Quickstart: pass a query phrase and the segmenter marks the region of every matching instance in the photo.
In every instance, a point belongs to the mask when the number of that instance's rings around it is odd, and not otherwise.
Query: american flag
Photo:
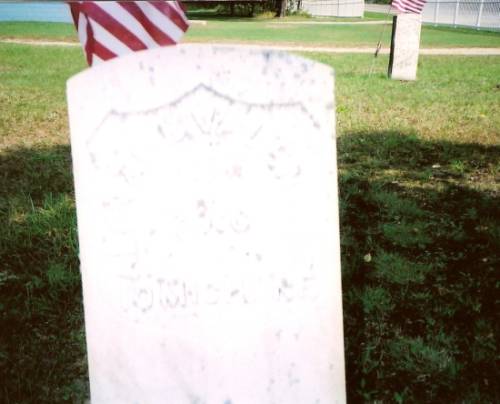
[[[393,0],[391,6],[395,9],[401,12],[406,13],[410,13],[421,14],[427,0]]]
[[[176,1],[77,1],[69,3],[73,19],[89,65],[98,63],[135,51],[176,44],[187,30],[189,25],[180,3]]]

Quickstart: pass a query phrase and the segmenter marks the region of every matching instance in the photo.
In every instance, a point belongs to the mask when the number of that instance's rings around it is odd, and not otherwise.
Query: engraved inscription
[[[203,307],[227,305],[241,305],[278,304],[296,303],[302,301],[313,302],[317,300],[319,288],[317,279],[311,275],[307,276],[290,276],[277,279],[271,275],[266,277],[262,276],[251,279],[242,279],[234,277],[227,277],[219,282],[215,280],[195,281],[184,280],[180,277],[169,279],[160,277],[156,278],[149,276],[139,276],[135,278],[120,277],[117,286],[123,288],[122,309],[126,311],[135,310],[145,313],[154,310],[173,311],[190,311]]]

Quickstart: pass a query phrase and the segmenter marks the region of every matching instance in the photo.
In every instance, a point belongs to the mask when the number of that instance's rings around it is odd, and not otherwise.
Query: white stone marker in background
[[[68,83],[68,94],[92,403],[307,404],[345,403],[344,358],[340,275],[333,71],[324,65],[282,53],[187,45],[137,53],[111,61],[72,77]]]
[[[421,21],[421,14],[402,13],[393,17],[392,37],[391,46],[391,51],[389,65],[389,77],[396,80],[405,80],[409,81],[416,80],[420,43]]]

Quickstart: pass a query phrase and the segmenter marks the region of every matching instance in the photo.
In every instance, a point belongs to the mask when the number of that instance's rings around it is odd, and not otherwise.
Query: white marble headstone
[[[317,403],[345,403],[344,356],[340,274],[336,155],[334,133],[334,86],[332,70],[323,65],[279,52],[250,51],[199,45],[186,45],[132,54],[85,71],[68,80],[68,94],[92,403],[252,404]]]
[[[421,14],[401,13],[393,18],[393,27],[391,47],[391,53],[389,67],[389,77],[396,80],[405,80],[409,81],[416,80],[420,44],[421,22]]]

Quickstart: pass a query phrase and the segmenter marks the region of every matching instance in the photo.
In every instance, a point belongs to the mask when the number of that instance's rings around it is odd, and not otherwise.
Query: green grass
[[[68,144],[67,114],[64,96],[64,79],[84,68],[80,49],[43,49],[0,45],[0,192],[0,308],[0,403],[45,402],[64,402],[88,394],[79,268],[77,253],[74,200]]]
[[[65,23],[26,22],[18,22],[2,21],[0,24],[0,38],[32,38],[39,39],[62,40],[72,40],[77,41],[78,39],[73,25]]]
[[[469,143],[458,143],[442,140],[425,141],[416,132],[412,134],[402,131],[368,131],[359,133],[344,133],[339,142],[342,265],[344,296],[344,317],[347,364],[348,391],[352,401],[443,402],[490,403],[498,402],[500,395],[499,385],[494,382],[500,375],[495,360],[498,356],[498,300],[499,287],[497,270],[500,264],[500,236],[498,220],[500,213],[499,186],[495,182],[499,172],[500,146],[482,146],[469,138]],[[454,172],[452,164],[456,159],[471,167],[461,173]],[[429,177],[421,177],[437,161],[441,162],[440,168],[432,169]]]
[[[262,43],[299,44],[322,46],[352,46],[375,47],[382,32],[382,43],[389,47],[391,31],[389,26],[384,30],[383,25],[303,25],[283,24],[277,19],[225,18],[220,17],[209,19],[207,26],[193,24],[185,37],[185,42],[239,42]],[[471,29],[451,28],[444,28],[426,26],[422,28],[421,47],[500,47],[500,32],[482,32]],[[36,38],[41,39],[78,41],[72,24],[54,23],[11,22],[0,22],[0,38]]]
[[[337,55],[313,54],[313,58],[336,68],[336,84],[343,291],[348,396],[351,402],[445,402],[494,403],[500,401],[498,358],[498,308],[499,283],[496,271],[500,264],[500,128],[500,57],[421,57],[418,82],[406,83],[387,80],[384,75],[388,58],[379,57],[372,76],[368,74],[372,60],[369,55]],[[86,66],[80,49],[0,44],[0,241],[0,403],[40,403],[77,402],[88,394],[73,192],[65,96],[65,80]]]
[[[330,65],[335,68],[339,80],[344,80],[337,88],[337,95],[342,102],[337,106],[338,119],[340,131],[359,132],[378,130],[401,131],[408,133],[418,133],[420,137],[426,140],[444,139],[455,142],[479,142],[485,144],[500,144],[500,58],[494,56],[477,58],[471,57],[459,57],[421,56],[419,60],[418,78],[416,82],[385,81],[388,62],[387,56],[379,56],[375,61],[372,76],[368,75],[373,61],[372,55],[351,55],[347,56],[318,54],[307,54],[317,60]],[[369,96],[371,102],[360,102]]]
[[[186,41],[208,42],[213,41],[290,43],[329,46],[374,46],[383,31],[382,41],[388,46],[390,42],[391,29],[389,27],[384,30],[383,25],[317,25],[319,26],[282,24],[278,21],[274,20],[257,21],[249,20],[236,24],[227,21],[217,20],[212,20],[205,26],[192,26],[186,36]],[[422,47],[446,47],[450,46],[467,47],[479,46],[484,47],[500,47],[500,33],[478,33],[473,30],[455,30],[448,28],[423,27],[422,31],[421,42]]]

